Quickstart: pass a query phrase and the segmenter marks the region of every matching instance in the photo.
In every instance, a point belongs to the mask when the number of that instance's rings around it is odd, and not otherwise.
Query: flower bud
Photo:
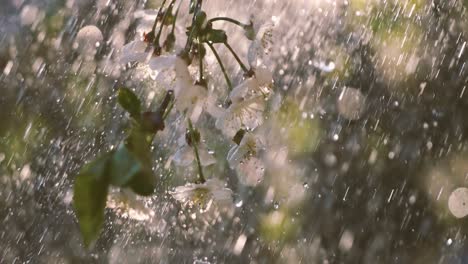
[[[156,131],[161,131],[165,129],[164,120],[162,114],[159,112],[144,112],[142,115],[141,120],[142,126],[144,130],[149,132],[156,133],[158,132]]]
[[[246,25],[242,28],[244,28],[244,34],[246,37],[248,39],[252,41],[255,40],[256,35],[255,32],[253,25],[253,24],[252,20],[249,25]]]
[[[174,49],[176,39],[174,34],[172,33],[168,35],[164,43],[163,42],[163,46],[168,53]]]
[[[201,136],[198,130],[194,129],[191,133],[190,130],[187,130],[186,135],[186,141],[189,146],[193,146],[193,142],[194,143],[198,145],[200,141]]]

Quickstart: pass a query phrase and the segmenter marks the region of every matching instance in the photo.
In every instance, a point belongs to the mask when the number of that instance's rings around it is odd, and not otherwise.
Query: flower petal
[[[125,64],[132,62],[145,62],[151,58],[153,50],[143,41],[135,40],[123,46],[120,58],[120,63]]]
[[[255,186],[259,184],[263,179],[264,175],[264,165],[262,161],[256,157],[251,157],[238,164],[237,169],[239,181],[243,184],[249,186]]]

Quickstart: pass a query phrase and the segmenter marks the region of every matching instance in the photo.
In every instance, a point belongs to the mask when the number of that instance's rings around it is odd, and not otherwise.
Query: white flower
[[[264,67],[260,67],[262,68],[255,69],[255,75],[247,79],[242,82],[232,90],[229,96],[232,102],[237,102],[251,96],[262,95],[266,97],[271,94],[271,88],[273,76],[272,72]]]
[[[265,107],[265,98],[261,95],[237,102],[233,102],[220,116],[217,120],[215,125],[219,129],[227,136],[231,138],[241,129],[252,130],[259,126],[259,125],[263,123],[263,114]]]
[[[123,46],[121,53],[120,60],[121,64],[126,64],[132,62],[136,62],[145,63],[149,61],[153,54],[154,49],[152,46],[145,42],[141,40],[135,40]]]
[[[264,165],[262,161],[256,157],[257,154],[260,148],[263,144],[257,137],[251,133],[247,132],[243,137],[239,145],[234,147],[228,152],[227,159],[229,164],[232,169],[236,169],[238,176],[240,182],[245,185],[251,186],[255,186],[263,179],[264,173]]]
[[[171,194],[173,198],[182,203],[186,205],[193,206],[199,206],[202,212],[209,210],[213,202],[219,205],[232,205],[232,191],[229,189],[224,187],[223,183],[216,179],[209,179],[204,183],[198,184],[194,184],[190,183],[183,186],[177,186]]]
[[[142,35],[151,31],[152,27],[157,16],[158,11],[153,9],[147,9],[143,10],[139,10],[134,13],[134,18],[139,20],[138,23],[136,30],[136,33]]]
[[[239,144],[230,149],[228,153],[227,158],[229,164],[231,168],[235,168],[242,160],[247,159],[251,156],[256,154],[262,144],[255,136],[253,133],[247,132],[243,137]]]
[[[241,162],[240,162],[236,169],[239,181],[243,184],[249,186],[255,186],[259,184],[263,180],[264,174],[264,165],[263,161],[256,157],[251,157]]]
[[[253,23],[253,34],[255,37],[248,49],[248,60],[249,64],[252,68],[256,68],[261,65],[265,65],[267,60],[267,56],[271,51],[272,47],[273,37],[272,33],[275,25],[271,23],[268,23],[261,25],[257,23]]]
[[[177,110],[181,112],[185,112],[192,122],[196,123],[204,109],[207,96],[207,89],[200,85],[194,84],[190,81],[186,79],[177,78],[174,92],[175,98],[175,106]]]
[[[152,71],[151,75],[153,80],[154,80],[159,84],[163,86],[168,90],[174,89],[174,85],[176,80],[176,67],[179,72],[184,72],[187,67],[185,61],[179,57],[175,55],[159,55],[161,56],[154,57],[149,60],[148,65],[151,71]],[[184,76],[183,78],[191,78],[189,73],[188,76]]]
[[[151,70],[153,70],[157,72],[172,71],[175,73],[176,63],[180,69],[180,70],[184,70],[184,65],[186,68],[186,63],[179,57],[175,55],[161,55],[151,59],[148,63],[149,66]]]
[[[106,203],[107,208],[113,209],[117,214],[125,218],[133,219],[139,221],[146,221],[151,219],[155,214],[155,212],[147,207],[142,199],[138,197],[135,193],[128,189],[122,189],[118,191],[112,191],[109,196]]]
[[[168,89],[174,89],[175,101],[175,108],[181,112],[186,112],[190,119],[195,123],[203,111],[207,94],[207,89],[200,85],[195,84],[192,78],[186,62],[178,56],[174,55],[163,55],[153,58],[148,62],[150,69],[154,71],[154,79],[164,86]]]

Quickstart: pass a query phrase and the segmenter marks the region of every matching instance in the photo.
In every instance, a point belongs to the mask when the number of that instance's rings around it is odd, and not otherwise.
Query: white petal
[[[135,40],[123,46],[120,58],[120,62],[123,64],[126,64],[130,62],[145,62],[151,58],[153,50],[147,46],[149,45],[143,41]]]
[[[192,79],[189,72],[187,63],[182,59],[179,57],[177,57],[174,64],[175,66],[175,70],[177,78],[179,78],[184,79],[188,81],[189,80],[191,81]]]
[[[249,91],[249,87],[256,84],[251,83],[256,81],[252,78],[250,78],[245,80],[235,87],[233,89],[230,93],[229,98],[230,98],[232,102],[237,102],[245,98],[247,94]]]
[[[223,114],[223,109],[216,104],[216,97],[212,95],[209,95],[206,100],[205,102],[206,110],[212,117],[217,119],[218,118]]]
[[[206,181],[205,185],[209,188],[215,201],[219,204],[227,204],[232,203],[232,191],[229,189],[224,187],[224,186],[223,182],[215,178]]]
[[[255,157],[251,157],[241,162],[237,167],[238,177],[240,182],[245,185],[250,186],[255,186],[260,183],[263,179],[264,175],[264,166],[263,162],[259,159]]]
[[[210,154],[209,153],[205,146],[201,145],[200,145],[198,149],[199,152],[200,162],[202,166],[208,166],[213,164],[216,163],[216,159]]]
[[[193,123],[197,123],[205,107],[205,104],[202,102],[197,102],[191,111],[191,113],[189,117],[190,119]]]
[[[177,150],[177,151],[174,155],[173,160],[176,165],[185,167],[191,165],[195,158],[194,153],[191,147],[187,145],[185,145]]]
[[[229,150],[227,157],[227,160],[229,164],[229,166],[233,169],[243,160],[248,152],[248,149],[246,148],[242,148],[239,146],[235,146]]]
[[[174,192],[170,192],[174,199],[175,199],[181,202],[185,202],[190,199],[194,195],[196,186],[192,184],[188,184],[184,186],[179,186],[175,188]]]
[[[163,71],[173,69],[175,66],[176,56],[167,56],[161,55],[163,56],[158,56],[151,59],[148,64],[151,69],[157,71]]]
[[[227,136],[231,138],[236,134],[239,129],[243,128],[252,130],[259,126],[259,125],[263,123],[263,113],[265,106],[265,102],[263,96],[259,96],[237,103],[233,103],[217,120],[215,125],[219,129]]]
[[[222,189],[216,190],[212,192],[213,197],[217,204],[222,205],[228,205],[232,204],[233,200],[232,196],[232,192],[230,189],[224,188]]]
[[[138,10],[134,12],[134,18],[141,18],[151,20],[154,22],[154,21],[156,18],[158,11],[159,10],[151,9],[147,9],[143,10]]]
[[[259,41],[254,41],[249,45],[247,56],[248,62],[251,68],[256,68],[257,66],[262,64],[263,50]]]
[[[203,102],[206,97],[207,92],[205,88],[199,85],[191,85],[190,83],[183,80],[178,80],[178,83],[176,87],[175,93],[176,107],[179,111],[192,110],[198,102]]]
[[[258,83],[260,86],[269,85],[272,83],[273,78],[273,74],[270,70],[265,67],[260,67],[256,69],[255,70],[255,76],[258,81]]]

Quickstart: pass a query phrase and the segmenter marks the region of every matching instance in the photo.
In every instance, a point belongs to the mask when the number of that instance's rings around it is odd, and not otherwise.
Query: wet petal
[[[264,165],[262,161],[256,157],[251,157],[245,160],[244,160],[237,165],[237,169],[239,181],[243,184],[249,186],[255,186],[259,184],[263,179],[264,175]]]

